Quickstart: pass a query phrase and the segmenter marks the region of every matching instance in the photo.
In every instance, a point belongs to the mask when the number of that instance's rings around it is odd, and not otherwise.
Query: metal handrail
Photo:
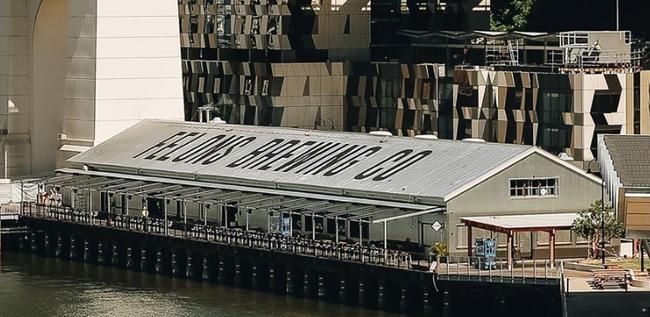
[[[513,282],[517,279],[523,282],[546,283],[549,281],[558,279],[560,275],[556,263],[552,263],[548,260],[539,261],[535,259],[528,261],[521,261],[519,264],[508,266],[506,258],[496,258],[490,261],[483,257],[451,256],[439,257],[439,263],[437,267],[437,272],[440,279],[461,279],[466,280],[477,279],[481,280],[507,282]],[[541,266],[543,275],[539,271]],[[553,275],[553,271],[558,272]]]
[[[279,252],[345,261],[384,266],[417,271],[428,271],[432,261],[421,254],[397,250],[380,248],[369,245],[355,244],[325,240],[315,240],[298,237],[285,236],[281,234],[210,225],[172,221],[166,222],[162,219],[123,215],[118,215],[102,212],[79,210],[61,206],[49,206],[42,204],[24,202],[20,207],[19,214],[26,216],[85,225],[107,227],[122,230],[169,236],[249,248],[263,249],[274,252]]]

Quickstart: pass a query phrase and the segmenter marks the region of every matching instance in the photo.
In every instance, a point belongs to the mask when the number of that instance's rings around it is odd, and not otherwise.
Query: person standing
[[[148,209],[147,208],[146,203],[145,203],[142,210],[143,232],[147,232],[147,219],[149,215]]]

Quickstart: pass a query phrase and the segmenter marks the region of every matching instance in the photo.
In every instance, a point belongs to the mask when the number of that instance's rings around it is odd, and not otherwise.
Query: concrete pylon
[[[32,0],[0,0],[0,79],[0,116],[0,138],[4,139],[2,152],[8,151],[8,177],[49,171],[65,165],[65,159],[118,133],[143,119],[183,119],[183,97],[178,2],[174,0]],[[0,167],[4,170],[5,161],[1,160]]]

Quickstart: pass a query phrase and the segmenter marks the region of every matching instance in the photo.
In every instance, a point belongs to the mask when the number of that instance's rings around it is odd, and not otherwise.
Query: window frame
[[[560,188],[559,179],[558,175],[553,177],[545,177],[523,178],[509,178],[508,182],[509,188],[509,199],[540,199],[555,198],[559,197],[560,193]],[[534,191],[532,184],[533,181],[547,181],[550,180],[554,180],[553,193],[551,194],[543,195],[537,194],[533,195],[527,194],[521,195],[517,195],[517,191],[521,190],[530,191]],[[526,185],[522,187],[517,186],[513,186],[513,182],[517,181],[527,181]],[[542,188],[552,188],[547,184]]]

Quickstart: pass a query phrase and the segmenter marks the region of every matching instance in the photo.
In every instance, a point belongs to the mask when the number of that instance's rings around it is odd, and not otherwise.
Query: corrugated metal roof
[[[530,146],[490,143],[479,143],[444,140],[425,140],[402,137],[381,137],[358,133],[328,132],[298,129],[147,120],[138,124],[97,146],[70,159],[73,164],[85,164],[95,169],[188,179],[195,179],[262,187],[318,192],[392,200],[424,202],[428,198],[441,200],[448,194],[532,149]]]

